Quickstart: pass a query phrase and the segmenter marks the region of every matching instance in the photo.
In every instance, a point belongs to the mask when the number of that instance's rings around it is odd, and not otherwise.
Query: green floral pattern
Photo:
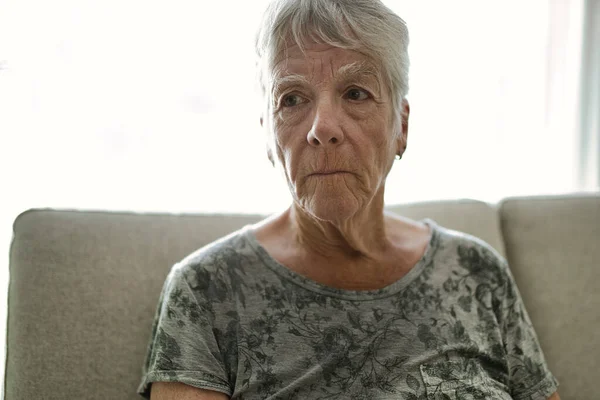
[[[151,381],[174,381],[222,392],[234,399],[411,399],[504,399],[531,400],[544,399],[557,390],[558,383],[549,370],[512,275],[504,259],[487,244],[476,238],[440,227],[430,220],[424,220],[432,229],[433,235],[425,254],[416,266],[400,280],[383,289],[370,291],[353,291],[330,288],[296,274],[271,258],[247,227],[190,255],[171,270],[162,291],[138,393],[148,398]]]

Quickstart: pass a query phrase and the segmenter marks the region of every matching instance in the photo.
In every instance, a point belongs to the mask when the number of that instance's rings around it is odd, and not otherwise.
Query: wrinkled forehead
[[[355,50],[345,49],[324,44],[313,44],[302,49],[297,45],[289,46],[279,53],[274,62],[271,73],[273,86],[291,76],[302,77],[306,80],[315,83],[333,79],[343,79],[354,77],[365,79],[370,78],[379,81],[381,77],[381,71],[376,62],[365,54]]]

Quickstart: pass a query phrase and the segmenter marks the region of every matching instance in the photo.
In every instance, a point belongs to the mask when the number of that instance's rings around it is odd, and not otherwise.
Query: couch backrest
[[[578,399],[600,399],[598,380],[600,376],[600,195],[561,196],[506,199],[500,206],[500,221],[510,266],[550,367],[560,383],[559,392],[563,400]]]
[[[5,395],[7,400],[38,399],[139,399],[135,392],[140,379],[141,368],[161,287],[172,264],[196,249],[242,226],[259,220],[261,216],[221,215],[174,215],[38,210],[30,210],[20,215],[14,223],[14,238],[11,249]],[[432,218],[441,225],[479,236],[504,254],[498,212],[495,207],[475,201],[448,201],[392,207],[393,211],[412,218]],[[516,200],[503,203],[503,228],[515,250],[507,249],[506,253],[517,265],[512,267],[528,307],[531,302],[534,325],[545,326],[542,319],[555,317],[544,307],[553,305],[546,293],[530,289],[529,282],[537,279],[521,272],[526,267],[528,247],[517,242],[519,220],[530,218],[514,212],[512,206],[528,200]],[[550,348],[550,361],[572,360],[570,365],[578,362],[563,339],[569,335],[569,327],[563,327],[562,335],[540,333],[545,346]],[[592,265],[597,266],[599,246],[585,246],[591,256],[579,269],[588,271],[586,284],[599,281],[598,268],[591,272]],[[588,305],[598,305],[598,294],[594,300],[587,299],[583,308],[590,323],[598,323],[589,312]],[[560,291],[562,283],[546,273],[545,278],[550,289]],[[563,368],[550,364],[559,380],[566,385]],[[590,202],[582,199],[588,209],[599,205],[597,197]],[[600,347],[598,339],[589,338],[588,346]],[[590,371],[581,381],[591,387]],[[581,225],[586,233],[599,234],[588,226]],[[538,230],[535,234],[542,238],[555,239]],[[570,274],[561,278],[572,282],[576,277]],[[586,320],[582,319],[577,327],[585,330]],[[558,264],[553,264],[552,272],[560,273]],[[584,236],[588,243],[594,237]],[[571,249],[564,247],[565,255]]]
[[[96,212],[31,210],[19,215],[14,224],[14,236],[11,248],[8,308],[5,400],[46,399],[50,400],[89,399],[133,400],[142,398],[135,393],[141,374],[141,368],[161,287],[172,265],[197,248],[244,225],[259,220],[258,216],[161,215]]]

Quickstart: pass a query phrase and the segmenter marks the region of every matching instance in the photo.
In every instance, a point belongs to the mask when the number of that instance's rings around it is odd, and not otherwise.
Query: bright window
[[[10,1],[3,25],[3,68],[0,74],[4,168],[10,194],[3,205],[15,212],[32,206],[112,209],[269,212],[290,202],[287,189],[266,159],[254,87],[253,34],[265,1],[208,2],[186,1],[173,2],[121,1],[85,2],[66,0],[50,2]],[[493,201],[508,195],[546,193],[576,190],[576,127],[573,107],[555,107],[552,98],[577,98],[576,75],[561,77],[572,84],[553,97],[549,61],[549,14],[547,1],[387,1],[407,21],[411,35],[411,114],[408,152],[394,168],[387,184],[387,203],[443,198],[470,197]]]

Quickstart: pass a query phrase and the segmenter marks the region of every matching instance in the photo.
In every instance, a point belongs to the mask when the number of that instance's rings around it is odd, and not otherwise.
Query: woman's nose
[[[342,143],[344,139],[344,135],[341,126],[341,110],[338,110],[333,101],[323,99],[317,103],[317,108],[316,108],[312,125],[307,137],[308,142],[313,146],[323,146],[327,147],[332,146],[336,146]]]

